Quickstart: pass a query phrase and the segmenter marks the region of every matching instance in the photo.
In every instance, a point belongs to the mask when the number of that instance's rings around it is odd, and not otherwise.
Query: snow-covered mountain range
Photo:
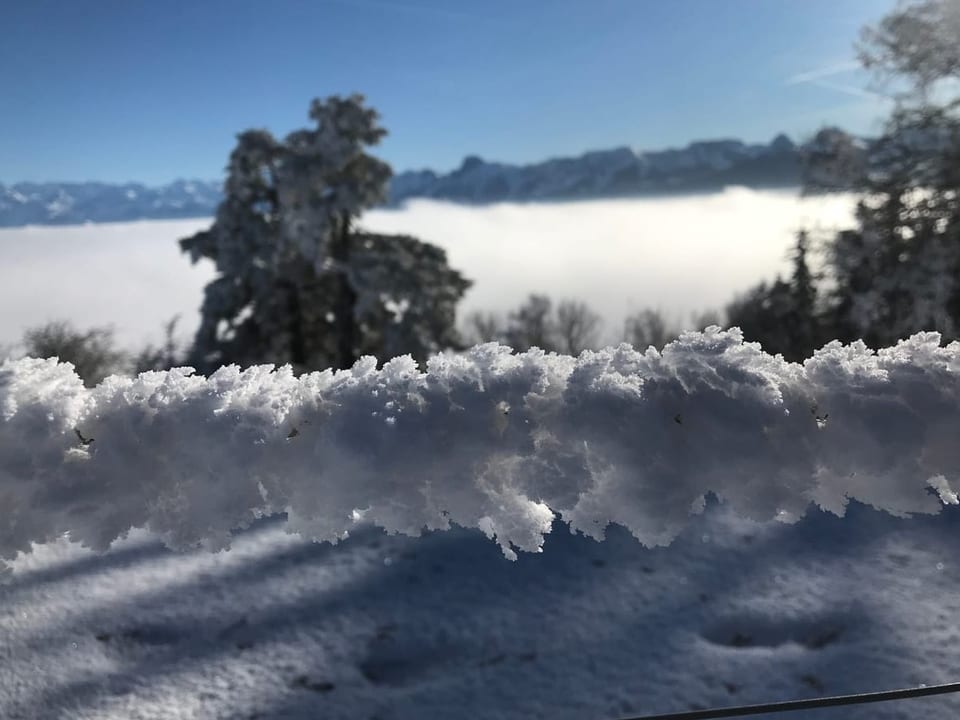
[[[795,186],[801,181],[801,149],[785,135],[778,135],[770,144],[747,144],[737,140],[718,140],[694,142],[682,149],[640,152],[627,147],[589,152],[577,157],[551,159],[540,163],[519,166],[485,161],[475,156],[467,157],[459,168],[447,174],[438,174],[428,170],[405,172],[393,177],[390,201],[397,202],[414,197],[427,197],[477,203],[488,202],[591,198],[649,194],[668,194],[719,189],[733,184],[756,188]]]
[[[114,222],[144,219],[162,219],[204,217],[212,215],[221,198],[221,181],[179,180],[156,188],[137,183],[116,184],[97,182],[60,182],[0,184],[0,226],[10,227],[28,225],[73,225],[91,222]]]
[[[782,134],[769,143],[748,144],[738,140],[717,140],[694,142],[684,148],[642,152],[625,147],[589,152],[577,157],[557,158],[529,165],[515,165],[488,161],[469,155],[458,169],[445,174],[427,170],[401,172],[391,180],[390,202],[395,204],[416,196],[473,203],[593,198],[653,194],[669,194],[715,190],[732,185],[760,188],[800,185],[802,148]],[[221,198],[221,181],[181,180],[154,188],[137,183],[64,182],[0,184],[0,226],[12,227],[33,224],[74,224],[152,219],[203,217],[212,215]]]

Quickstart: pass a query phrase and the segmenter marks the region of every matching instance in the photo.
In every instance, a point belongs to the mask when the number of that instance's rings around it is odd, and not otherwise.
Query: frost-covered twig
[[[812,503],[841,514],[849,497],[896,514],[936,513],[943,503],[956,503],[960,460],[960,343],[941,348],[939,334],[925,333],[880,352],[833,342],[800,366],[766,354],[735,330],[685,334],[660,352],[623,346],[573,357],[531,351],[520,355],[496,344],[479,345],[460,355],[435,356],[422,373],[410,358],[396,358],[377,370],[374,358],[361,359],[351,370],[293,376],[289,369],[225,367],[206,379],[183,369],[112,378],[86,390],[70,365],[35,358],[5,362],[0,369],[0,558],[64,534],[95,548],[103,548],[135,526],[160,532],[172,546],[226,547],[232,530],[262,515],[286,510],[290,527],[314,539],[336,541],[359,522],[372,522],[392,532],[412,533],[458,525],[480,528],[514,558],[514,548],[537,552],[556,514],[574,529],[599,538],[609,523],[622,523],[644,544],[668,544],[711,492],[746,516],[759,519],[800,517]]]

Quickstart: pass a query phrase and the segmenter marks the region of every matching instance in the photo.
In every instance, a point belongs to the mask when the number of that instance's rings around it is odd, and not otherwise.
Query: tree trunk
[[[301,372],[308,369],[305,337],[304,336],[301,300],[294,267],[288,264],[281,273],[277,282],[277,294],[285,307],[286,324],[289,335],[288,343],[284,346],[270,345],[275,342],[273,338],[263,338],[261,342],[265,342],[274,349],[266,350],[267,355],[255,359],[256,362],[289,363],[294,366],[295,372]]]
[[[342,369],[351,367],[356,359],[356,331],[354,313],[357,297],[349,281],[347,270],[350,258],[350,218],[345,214],[341,219],[332,241],[331,256],[336,264],[336,286],[334,311],[336,319],[335,327],[337,334],[337,366]]]
[[[288,296],[287,300],[291,331],[290,362],[294,367],[295,371],[302,371],[307,369],[306,345],[303,330],[303,319],[298,289],[293,282],[287,284],[288,290]]]

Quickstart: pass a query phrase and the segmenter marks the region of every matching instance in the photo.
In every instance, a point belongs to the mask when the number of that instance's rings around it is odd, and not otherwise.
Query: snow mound
[[[422,373],[410,357],[394,358],[378,370],[375,358],[362,358],[351,370],[294,376],[289,367],[224,367],[206,379],[185,368],[110,379],[86,390],[70,365],[37,358],[9,361],[0,366],[0,493],[5,511],[0,530],[0,557],[10,558],[64,534],[99,551],[137,527],[159,533],[171,547],[225,548],[234,530],[264,515],[287,512],[286,527],[312,539],[336,542],[362,522],[410,536],[455,525],[479,529],[498,542],[507,558],[519,550],[539,552],[556,516],[573,530],[600,539],[611,522],[622,525],[647,546],[668,544],[713,494],[749,520],[798,520],[813,503],[840,515],[851,498],[897,515],[938,512],[944,503],[957,503],[960,424],[960,343],[941,347],[938,333],[921,333],[891,348],[874,351],[861,344],[830,343],[800,366],[743,341],[741,331],[713,329],[685,334],[662,350],[640,352],[626,345],[571,357],[533,350],[519,355],[498,344],[479,345],[460,355],[435,355]]]

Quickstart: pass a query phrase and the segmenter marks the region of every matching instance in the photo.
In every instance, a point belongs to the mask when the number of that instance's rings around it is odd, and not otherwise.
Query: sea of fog
[[[462,305],[463,313],[476,309],[507,312],[532,292],[547,293],[556,299],[575,298],[588,302],[605,320],[606,340],[616,341],[625,316],[635,309],[656,307],[681,324],[700,311],[721,308],[738,292],[785,269],[794,235],[800,229],[827,231],[852,224],[854,203],[849,196],[799,198],[796,192],[732,188],[723,192],[696,196],[558,203],[467,206],[424,200],[411,202],[398,209],[378,209],[365,214],[360,224],[368,230],[411,234],[447,249],[450,263],[475,282]],[[206,219],[53,227],[31,227],[0,230],[0,347],[14,345],[25,329],[53,319],[68,319],[82,327],[112,325],[121,344],[132,349],[160,339],[163,322],[180,314],[179,335],[186,340],[196,328],[204,285],[214,276],[210,262],[192,266],[175,241],[209,225]]]

